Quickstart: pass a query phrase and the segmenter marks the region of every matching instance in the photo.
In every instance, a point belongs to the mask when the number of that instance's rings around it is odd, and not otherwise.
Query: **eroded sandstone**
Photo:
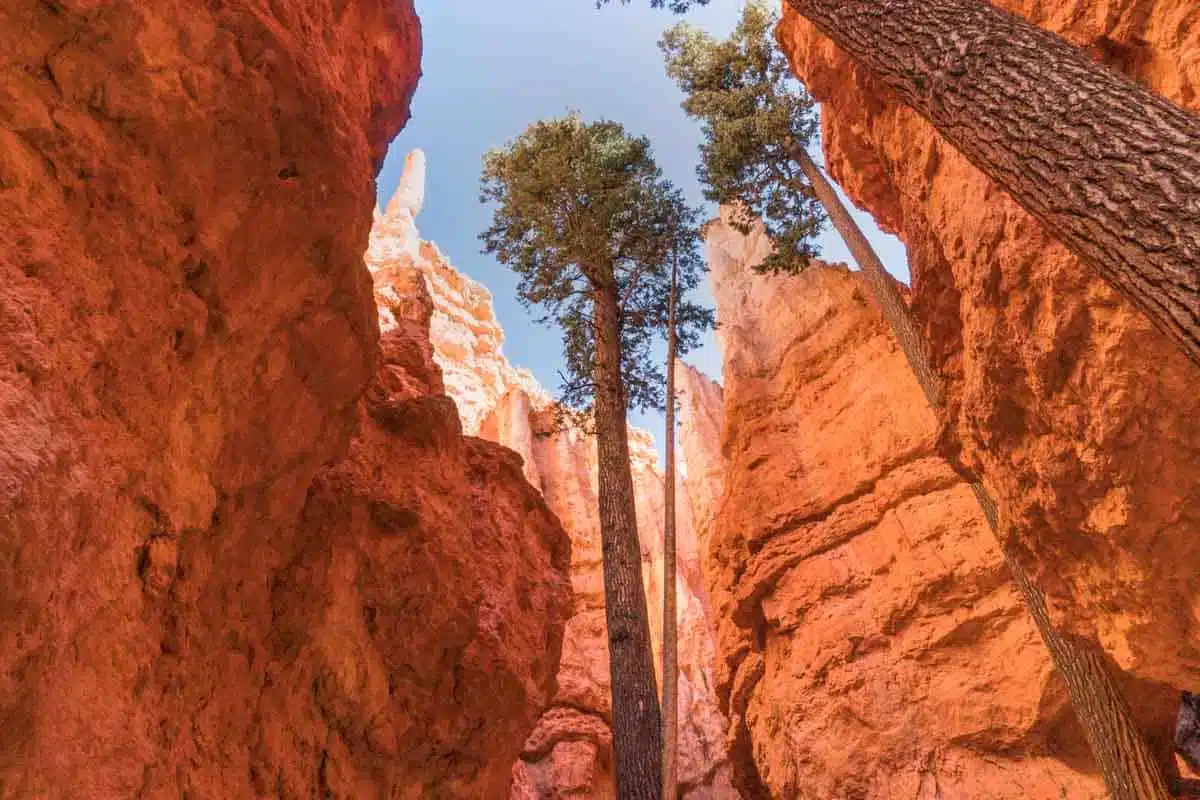
[[[419,27],[410,1],[311,2],[224,0],[204,4],[19,0],[0,9],[0,726],[0,795],[18,797],[454,796],[505,792],[509,770],[551,688],[567,602],[568,541],[510,452],[464,436],[430,357],[427,299],[412,295],[392,309],[402,320],[381,342],[371,278],[362,263],[374,201],[374,176],[390,139],[404,122],[419,72]]]
[[[947,449],[982,477],[1000,505],[1005,537],[1048,598],[1054,623],[1062,631],[1098,642],[1112,658],[1152,738],[1165,738],[1173,722],[1179,689],[1194,686],[1200,671],[1200,597],[1194,564],[1199,563],[1200,433],[1194,397],[1200,371],[1143,317],[932,130],[802,19],[788,11],[777,34],[796,71],[822,105],[822,136],[829,170],[853,200],[906,242],[913,279],[912,304],[932,344],[935,362],[948,383],[951,426]],[[1111,3],[997,0],[997,4],[1086,48],[1098,59],[1189,109],[1200,108],[1200,18],[1188,0],[1120,0]]]
[[[723,438],[725,489],[713,524],[707,572],[719,635],[717,690],[730,715],[730,755],[739,787],[746,797],[1103,798],[1099,777],[1088,773],[1086,749],[1065,704],[1065,694],[967,485],[935,451],[937,425],[903,357],[855,272],[817,263],[797,277],[763,277],[749,270],[770,251],[761,227],[745,237],[721,220],[708,228],[707,248],[725,363]]]
[[[356,399],[372,376],[377,334],[369,280],[359,261],[369,224],[374,168],[406,113],[418,72],[419,32],[410,3],[357,2],[336,16],[332,3],[39,3],[7,4],[0,17],[0,402],[0,642],[0,715],[6,735],[0,743],[0,775],[12,792],[87,797],[133,796],[145,786],[150,766],[186,738],[195,758],[213,763],[221,745],[215,729],[184,718],[164,728],[160,697],[183,689],[161,685],[155,663],[180,647],[168,610],[182,590],[228,592],[250,573],[219,580],[190,559],[195,546],[250,568],[259,592],[235,616],[269,614],[270,548],[255,556],[255,533],[294,524],[313,474],[343,447],[354,424]],[[236,684],[247,677],[245,646],[233,621],[211,657],[231,670],[222,679]],[[215,675],[189,689],[208,699]]]
[[[263,694],[275,718],[288,721],[263,739],[289,753],[301,745],[337,754],[323,780],[334,796],[467,797],[500,797],[508,790],[512,764],[551,697],[571,601],[568,573],[571,543],[537,491],[524,478],[519,457],[504,447],[463,435],[456,407],[442,392],[440,369],[433,363],[429,329],[432,305],[418,270],[394,264],[375,271],[377,294],[390,323],[383,335],[380,380],[361,405],[359,429],[345,458],[318,474],[309,492],[297,552],[278,580],[272,636],[284,649],[286,672]],[[293,787],[300,797],[324,792],[320,783]],[[312,696],[295,697],[295,687],[312,685]]]

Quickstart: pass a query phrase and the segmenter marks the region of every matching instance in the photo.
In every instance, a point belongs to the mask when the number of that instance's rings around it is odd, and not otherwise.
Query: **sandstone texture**
[[[456,401],[466,431],[509,448],[521,456],[526,477],[538,489],[570,535],[573,613],[567,623],[554,695],[513,766],[511,796],[523,800],[564,797],[605,799],[614,797],[607,644],[603,599],[602,559],[596,495],[597,466],[594,440],[576,427],[555,430],[551,396],[528,371],[511,365],[502,353],[503,333],[494,315],[489,290],[458,271],[433,243],[420,241],[413,214],[395,198],[420,196],[414,186],[424,171],[424,157],[417,151],[410,155],[396,195],[377,216],[366,261],[374,268],[391,263],[411,264],[422,273],[432,299],[432,354],[442,373],[447,394]],[[679,589],[680,651],[680,776],[685,798],[734,798],[724,747],[726,723],[717,706],[711,674],[715,653],[712,625],[701,580],[692,522],[691,483],[679,486],[681,579]],[[632,428],[630,437],[645,581],[656,649],[661,641],[663,483],[651,434]]]
[[[771,246],[760,227],[747,238],[720,220],[708,228],[707,248],[725,363],[723,437],[724,493],[709,534],[708,578],[721,658],[715,671],[717,689],[731,722],[729,745],[737,785],[745,797],[812,798],[1103,798],[1099,777],[1086,773],[1089,759],[1043,645],[1007,575],[1003,560],[967,485],[935,451],[937,425],[912,374],[856,273],[817,263],[796,277],[762,277],[750,271]],[[713,419],[712,401],[700,401],[684,415]]]
[[[1121,667],[1142,678],[1178,686],[1194,685],[1200,668],[1200,588],[1193,565],[1199,562],[1200,432],[1193,395],[1200,373],[1135,310],[1073,257],[920,119],[878,86],[806,22],[789,13],[777,33],[797,72],[823,104],[823,132],[830,171],[853,199],[906,241],[914,280],[913,303],[930,336],[942,371],[950,382],[955,428],[966,464],[978,469],[996,494],[1008,524],[1063,628],[1099,640]],[[1200,108],[1200,22],[1193,2],[1130,0],[1102,4],[1005,0],[998,4],[1091,49],[1102,60],[1187,107]]]
[[[346,457],[319,473],[309,491],[296,552],[281,576],[272,639],[280,643],[288,671],[265,693],[275,717],[288,723],[261,737],[284,752],[326,749],[333,754],[321,784],[297,787],[298,796],[333,794],[340,797],[389,796],[413,798],[502,797],[508,791],[512,764],[553,692],[565,624],[571,610],[569,538],[536,489],[524,479],[520,458],[507,448],[463,435],[455,404],[443,394],[440,371],[432,359],[429,325],[433,307],[418,269],[392,263],[373,271],[384,324],[379,378],[360,406],[360,424]],[[313,688],[297,698],[296,686]]]
[[[1134,705],[1145,708],[1147,728],[1154,736],[1171,729],[1179,690],[1200,684],[1200,430],[1196,392],[1200,371],[1143,317],[932,130],[802,19],[789,10],[776,33],[795,70],[822,105],[822,134],[829,171],[853,200],[906,242],[913,279],[912,304],[924,327],[950,391],[951,427],[944,449],[980,475],[997,498],[1011,547],[1048,598],[1056,627],[1099,643],[1121,669]],[[997,4],[1067,38],[1109,65],[1187,108],[1200,109],[1200,13],[1192,0],[997,0]]]
[[[681,468],[685,474],[683,485],[686,492],[688,508],[684,513],[690,518],[692,535],[687,550],[680,554],[681,570],[702,598],[706,593],[704,577],[707,572],[710,533],[715,515],[724,495],[725,465],[721,450],[722,433],[725,417],[723,387],[696,369],[681,361],[676,368],[676,387],[678,396],[680,425],[678,434]]]
[[[381,343],[370,274],[362,265],[374,202],[374,175],[390,139],[406,119],[419,72],[420,30],[410,1],[216,0],[204,3],[16,0],[0,10],[0,792],[4,798],[490,796],[507,791],[508,772],[550,693],[567,606],[568,541],[510,452],[463,436],[430,357],[427,298],[383,286],[399,324]],[[395,287],[423,287],[415,276],[396,276]]]

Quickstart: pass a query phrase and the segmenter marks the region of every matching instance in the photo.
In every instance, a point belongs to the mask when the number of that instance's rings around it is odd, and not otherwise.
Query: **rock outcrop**
[[[528,370],[511,366],[501,352],[504,334],[492,310],[491,294],[484,286],[459,272],[432,242],[422,241],[415,220],[423,205],[426,164],[424,152],[418,149],[408,153],[398,186],[382,213],[377,208],[367,256],[368,265],[404,264],[416,266],[428,286],[434,309],[431,324],[434,359],[442,373],[447,394],[454,399],[466,433],[477,437],[484,422],[507,393],[523,390],[539,408],[552,401]],[[527,447],[506,435],[504,443],[526,457]],[[500,441],[497,431],[484,438]],[[387,325],[387,311],[381,308],[385,329]]]
[[[553,431],[552,399],[528,371],[512,366],[502,353],[503,333],[496,320],[487,288],[459,272],[433,243],[421,241],[412,217],[393,199],[377,217],[367,261],[373,267],[401,260],[415,265],[424,276],[433,304],[433,356],[444,376],[447,392],[459,407],[465,430],[512,449],[522,457],[525,474],[559,518],[571,537],[571,577],[575,609],[566,627],[556,692],[513,767],[513,798],[568,797],[613,798],[608,659],[603,599],[602,560],[596,497],[597,468],[594,440],[575,426]],[[693,492],[690,484],[680,488],[680,522],[681,576],[679,602],[680,637],[680,780],[689,799],[733,797],[724,751],[725,722],[712,691],[711,667],[715,658],[710,618],[705,604],[691,522],[691,506],[683,503]],[[651,435],[632,428],[630,442],[646,585],[656,648],[661,640],[662,530],[663,484]],[[398,196],[412,191],[410,184],[425,168],[420,151],[411,154]]]
[[[679,397],[680,419],[679,441],[680,465],[685,474],[683,485],[687,495],[691,532],[688,551],[681,556],[681,569],[689,572],[689,580],[701,596],[707,595],[703,577],[707,572],[707,558],[712,523],[723,496],[726,466],[721,451],[722,433],[725,419],[723,387],[696,369],[680,361],[676,371],[676,386]]]
[[[1133,701],[1149,708],[1148,731],[1169,733],[1180,688],[1194,688],[1200,675],[1200,594],[1195,567],[1200,555],[1200,434],[1194,398],[1200,372],[1173,344],[935,132],[802,19],[788,10],[777,34],[798,75],[822,104],[822,133],[828,169],[855,202],[906,243],[913,280],[912,304],[933,346],[934,357],[949,386],[953,440],[960,460],[980,475],[997,498],[1011,546],[1048,598],[1054,623],[1061,630],[1099,643],[1123,672]],[[1087,48],[1099,59],[1185,107],[1200,110],[1200,19],[1191,0],[1118,0],[1104,4],[1076,0],[996,0],[996,4]]]
[[[770,251],[761,227],[745,237],[721,220],[708,229],[707,248],[724,357],[724,492],[711,531],[706,569],[718,631],[717,689],[730,718],[729,748],[738,787],[746,797],[1101,798],[1103,783],[1072,766],[1087,765],[1087,754],[1038,634],[1029,620],[969,488],[934,450],[937,427],[914,378],[857,273],[816,263],[800,276],[763,277],[749,269]],[[685,415],[709,423],[718,417],[702,389]]]
[[[382,322],[380,377],[361,404],[359,427],[346,457],[319,473],[309,491],[295,554],[279,578],[272,638],[285,644],[287,672],[264,693],[266,705],[293,730],[279,731],[285,752],[301,745],[335,754],[323,780],[335,797],[500,797],[508,790],[512,764],[552,694],[566,621],[571,611],[569,538],[536,489],[524,479],[519,457],[507,448],[464,435],[455,405],[446,395],[430,342],[432,304],[419,269],[393,262],[373,269]],[[296,796],[321,794],[322,786],[298,784]],[[296,698],[296,686],[313,690]]]
[[[370,276],[362,263],[374,200],[374,175],[390,139],[404,121],[419,72],[420,33],[410,0],[157,2],[18,1],[0,9],[0,643],[0,793],[6,797],[489,796],[506,791],[509,771],[552,687],[567,604],[568,540],[509,452],[461,435],[453,404],[440,393],[419,298],[395,307],[402,323],[381,342]]]

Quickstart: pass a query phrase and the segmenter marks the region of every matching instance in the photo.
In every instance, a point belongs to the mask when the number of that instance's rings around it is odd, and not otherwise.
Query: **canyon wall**
[[[5,797],[494,796],[507,792],[510,770],[551,691],[569,602],[569,540],[510,452],[463,435],[432,358],[420,276],[392,276],[408,297],[388,312],[403,321],[381,340],[370,275],[362,263],[374,201],[374,176],[390,139],[406,119],[419,72],[420,36],[411,1],[316,2],[223,0],[203,4],[18,0],[0,8],[0,643],[0,795]]]
[[[906,243],[913,280],[912,302],[949,386],[953,441],[963,463],[980,474],[998,501],[1010,545],[1047,596],[1056,627],[1099,643],[1123,671],[1135,702],[1158,707],[1146,721],[1155,732],[1171,727],[1178,689],[1200,685],[1200,553],[1200,435],[1194,397],[1200,371],[1144,318],[915,115],[802,19],[788,10],[776,34],[796,72],[822,104],[822,132],[828,169],[855,202]],[[1086,48],[1096,57],[1187,108],[1200,109],[1200,16],[1192,0],[997,0],[999,5]]]
[[[430,330],[433,306],[419,269],[395,262],[373,270],[382,328],[379,377],[360,405],[359,426],[346,456],[318,474],[307,496],[299,546],[279,580],[287,587],[278,604],[274,635],[288,644],[288,687],[311,686],[316,709],[342,741],[355,760],[324,779],[336,796],[500,797],[508,790],[513,762],[553,692],[565,625],[572,607],[569,579],[570,541],[537,490],[524,479],[520,458],[507,448],[466,435],[434,361]],[[281,699],[290,720],[315,710],[308,695],[298,701],[285,690]]]
[[[421,271],[433,302],[433,357],[441,368],[448,394],[458,404],[465,431],[513,449],[523,460],[525,474],[562,521],[571,538],[571,578],[575,609],[566,627],[556,692],[513,767],[512,798],[572,797],[601,799],[614,797],[607,644],[603,596],[602,559],[596,497],[597,466],[594,439],[573,426],[555,427],[551,397],[527,370],[512,366],[502,353],[503,333],[494,315],[489,290],[457,270],[433,243],[420,241],[410,199],[420,196],[425,167],[423,155],[417,150],[409,156],[399,188],[384,212],[377,215],[366,262],[374,270],[395,263],[411,264]],[[679,539],[681,567],[679,593],[680,657],[680,780],[685,798],[734,798],[724,753],[725,722],[712,691],[711,666],[715,660],[712,630],[700,574],[698,549],[693,534],[692,484],[680,487]],[[657,650],[661,642],[661,620],[663,483],[651,435],[631,428],[630,441],[645,583],[650,607],[652,635]]]
[[[745,797],[1103,798],[1099,777],[1088,773],[1089,757],[1043,645],[1007,575],[1003,561],[969,488],[934,449],[938,425],[858,274],[817,263],[798,276],[761,277],[750,270],[771,247],[761,227],[744,237],[723,220],[709,226],[706,242],[725,362],[723,452],[725,485],[710,535],[707,570],[721,656],[716,672],[718,692],[730,715],[730,755],[739,788]],[[685,417],[715,419],[713,399],[686,405]]]

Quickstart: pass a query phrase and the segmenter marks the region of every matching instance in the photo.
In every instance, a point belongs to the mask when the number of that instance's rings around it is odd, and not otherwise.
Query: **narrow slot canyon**
[[[610,669],[603,431],[596,406],[563,401],[582,363],[600,377],[600,323],[570,305],[597,268],[566,244],[581,281],[568,290],[546,286],[547,241],[588,227],[587,214],[552,217],[538,239],[506,202],[554,206],[501,170],[501,155],[533,174],[548,168],[489,127],[486,154],[428,134],[459,100],[445,74],[447,12],[414,0],[12,0],[0,19],[0,799],[317,798],[624,800],[616,739],[624,729]],[[673,371],[677,402],[674,559],[668,556],[663,398],[638,380],[665,375],[666,293],[639,269],[606,278],[641,310],[621,313],[628,469],[656,689],[663,694],[665,649],[677,650],[674,788],[678,800],[1096,799],[1117,795],[1010,568],[1016,563],[1043,596],[1055,635],[1099,658],[1152,758],[1176,797],[1200,787],[1200,366],[1167,330],[957,148],[897,90],[831,40],[800,10],[841,0],[770,3],[770,42],[813,104],[810,149],[882,252],[944,389],[944,407],[932,408],[869,283],[814,215],[814,257],[791,275],[755,270],[781,248],[770,219],[744,218],[695,172],[701,125],[662,105],[658,36],[678,19],[667,10],[568,1],[601,22],[554,45],[595,59],[628,22],[632,44],[613,74],[654,67],[658,88],[623,86],[648,120],[692,138],[656,135],[645,187],[678,180],[689,210],[696,282],[684,292],[685,348]],[[1057,36],[1192,116],[1195,135],[1176,144],[1200,165],[1200,8],[1191,0],[928,0],[994,6]],[[516,137],[527,104],[559,101],[498,67],[495,75],[466,76],[514,110],[472,109]],[[487,41],[541,35],[537,7],[501,30],[483,9],[462,71]],[[746,3],[716,0],[695,13],[702,29],[729,33]],[[550,121],[568,132],[601,130],[608,118],[587,109]],[[1174,209],[1200,232],[1200,174]],[[676,636],[664,628],[664,587],[676,572]],[[994,536],[971,482],[983,485],[1000,511]],[[671,259],[650,247],[637,253],[679,273],[678,234]],[[1200,272],[1183,263],[1178,281],[1200,297]],[[550,87],[573,81],[530,56]],[[573,79],[615,93],[603,73]],[[1083,139],[1106,154],[1138,147]]]

